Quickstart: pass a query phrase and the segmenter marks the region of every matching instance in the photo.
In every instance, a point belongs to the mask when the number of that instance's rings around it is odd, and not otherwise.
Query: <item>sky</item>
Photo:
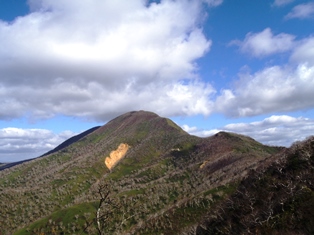
[[[314,1],[308,0],[165,0],[158,1],[138,0],[122,0],[0,0],[0,162],[12,162],[36,157],[50,150],[70,137],[95,126],[102,125],[119,115],[134,110],[152,111],[161,116],[170,118],[190,134],[206,138],[222,130],[247,135],[264,144],[276,146],[289,146],[296,141],[300,141],[314,134]]]

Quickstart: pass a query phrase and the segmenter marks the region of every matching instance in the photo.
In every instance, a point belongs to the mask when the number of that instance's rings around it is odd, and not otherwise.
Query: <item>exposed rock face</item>
[[[110,171],[123,157],[124,157],[127,152],[129,148],[129,145],[124,143],[121,143],[116,150],[112,151],[111,152],[109,157],[106,157],[105,162],[105,164]]]
[[[203,169],[208,162],[209,161],[204,161],[202,165],[201,164],[200,169]]]

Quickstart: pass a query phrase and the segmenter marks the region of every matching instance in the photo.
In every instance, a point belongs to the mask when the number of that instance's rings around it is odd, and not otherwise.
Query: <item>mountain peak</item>
[[[141,111],[132,111],[121,115],[113,119],[103,126],[95,131],[99,133],[109,132],[113,132],[121,136],[132,136],[132,138],[140,133],[148,132],[152,133],[164,131],[172,131],[179,132],[182,134],[188,134],[172,121],[170,119],[161,117],[158,115],[152,112],[140,110]]]
[[[134,111],[128,112],[117,117],[113,119],[109,122],[107,123],[119,121],[122,122],[127,120],[127,121],[131,122],[134,121],[132,122],[138,121],[136,122],[149,120],[155,118],[159,118],[161,117],[152,112],[140,110],[141,111]]]

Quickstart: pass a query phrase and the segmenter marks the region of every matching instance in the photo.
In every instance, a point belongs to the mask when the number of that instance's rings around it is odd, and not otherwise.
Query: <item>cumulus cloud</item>
[[[273,66],[259,71],[252,75],[248,74],[241,75],[241,79],[239,80],[237,85],[233,90],[227,89],[223,90],[221,95],[217,99],[216,104],[216,108],[228,116],[237,117],[253,116],[266,113],[277,112],[304,110],[314,107],[314,96],[313,92],[314,86],[314,67],[305,64],[301,64],[293,71],[288,67]]]
[[[303,110],[307,110],[314,107],[314,56],[313,50],[314,38],[310,37],[297,43],[298,45],[293,50],[289,64],[280,66],[273,66],[265,68],[252,74],[248,73],[243,73],[239,75],[239,79],[231,89],[223,89],[216,100],[214,109],[228,116],[236,117],[253,116],[266,113]]]
[[[249,123],[237,123],[229,124],[225,126],[218,129],[208,130],[202,130],[195,128],[197,127],[192,128],[186,125],[182,128],[191,134],[203,137],[211,136],[220,131],[233,132],[249,136],[260,142],[264,144],[275,146],[284,146],[288,147],[294,142],[303,140],[308,137],[313,135],[314,131],[314,120],[312,119],[301,117],[295,117],[284,115],[273,115],[263,120]]]
[[[314,66],[314,37],[310,37],[301,41],[297,47],[294,50],[292,54],[290,59],[291,61],[292,62],[296,64],[303,63],[313,66]]]
[[[302,19],[313,18],[314,16],[314,3],[312,2],[307,2],[309,3],[300,4],[294,7],[285,17],[286,19],[290,19],[297,18]]]
[[[188,133],[192,135],[198,136],[201,137],[208,137],[213,135],[222,130],[220,129],[215,129],[207,130],[201,129],[195,126],[190,126],[186,124],[185,124],[181,126],[182,129]]]
[[[11,162],[18,161],[30,158],[37,157],[50,150],[54,148],[61,143],[76,134],[70,131],[66,131],[56,134],[49,130],[43,129],[25,129],[9,127],[7,128],[0,129],[0,162]]]
[[[254,57],[264,57],[273,54],[277,53],[281,53],[289,50],[293,47],[295,36],[293,35],[282,33],[275,35],[272,32],[270,28],[265,28],[262,32],[256,33],[248,33],[243,41],[239,41],[237,40],[230,43],[232,45],[239,45],[241,52],[246,53]]]
[[[191,115],[197,113],[206,115],[212,111],[207,98],[214,92],[209,84],[203,83],[197,76],[197,65],[195,61],[210,50],[211,41],[205,37],[200,26],[204,16],[202,9],[203,2],[213,7],[221,4],[222,0],[192,1],[162,1],[158,3],[148,3],[142,0],[124,1],[83,0],[78,2],[73,0],[66,1],[56,0],[29,0],[31,14],[17,18],[11,23],[0,21],[0,79],[0,98],[2,102],[0,109],[0,119],[11,119],[26,115],[37,118],[48,118],[58,114],[79,116],[105,121],[128,110],[141,109],[153,110],[163,115]],[[169,109],[165,107],[173,103]],[[174,94],[179,95],[179,99]]]

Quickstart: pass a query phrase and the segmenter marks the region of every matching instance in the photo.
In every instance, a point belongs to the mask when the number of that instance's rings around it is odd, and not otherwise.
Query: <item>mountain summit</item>
[[[265,146],[249,137],[233,133],[221,132],[205,139],[190,135],[184,131],[171,120],[146,111],[136,111],[121,115],[101,127],[96,128],[74,139],[44,156],[0,172],[0,205],[1,211],[0,234],[35,234],[39,233],[50,234],[101,234],[179,234],[194,234],[201,221],[215,205],[224,201],[234,191],[241,180],[249,176],[250,171],[266,167],[277,159],[276,154],[284,148]],[[102,213],[103,217],[98,216]]]

